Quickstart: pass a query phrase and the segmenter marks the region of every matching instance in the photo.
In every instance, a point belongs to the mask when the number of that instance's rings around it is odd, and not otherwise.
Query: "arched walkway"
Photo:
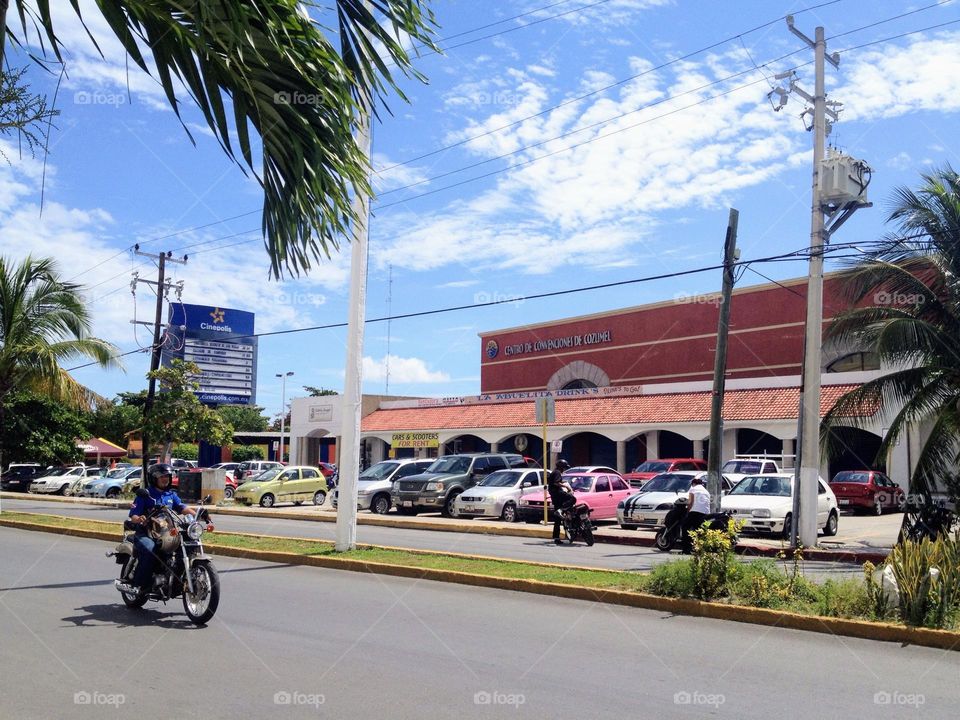
[[[868,469],[885,470],[885,458],[877,458],[877,453],[880,448],[882,438],[877,434],[858,428],[843,426],[832,429],[830,435],[830,454],[828,460],[829,475],[831,479],[837,472],[848,470],[859,470]]]

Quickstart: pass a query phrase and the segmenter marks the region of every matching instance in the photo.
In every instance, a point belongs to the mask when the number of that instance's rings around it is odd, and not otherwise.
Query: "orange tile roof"
[[[712,393],[708,391],[654,395],[564,399],[556,399],[556,425],[595,425],[653,423],[709,422]],[[535,408],[533,401],[398,409],[379,409],[362,419],[362,432],[512,427],[536,427]],[[725,420],[761,420],[796,419],[799,400],[799,387],[785,387],[726,391],[724,401],[723,416]],[[822,387],[820,413],[821,417],[832,407],[840,396],[853,389],[856,385],[833,385]]]

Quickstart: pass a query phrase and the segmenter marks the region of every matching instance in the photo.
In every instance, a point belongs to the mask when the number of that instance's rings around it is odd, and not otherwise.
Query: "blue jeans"
[[[149,589],[154,563],[154,553],[156,545],[155,541],[147,535],[138,533],[134,540],[134,550],[135,556],[138,561],[133,580],[133,585],[145,589]]]

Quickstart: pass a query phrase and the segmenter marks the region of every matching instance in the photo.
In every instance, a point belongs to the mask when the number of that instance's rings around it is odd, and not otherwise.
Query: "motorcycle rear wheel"
[[[219,576],[214,566],[205,560],[193,564],[191,571],[191,579],[196,592],[191,594],[185,584],[182,598],[184,610],[191,622],[197,625],[205,625],[215,614],[219,604],[220,590]]]
[[[125,605],[129,608],[134,609],[139,609],[147,602],[147,598],[146,594],[140,594],[132,595],[121,591],[121,596]],[[128,581],[132,580],[136,565],[136,561],[134,557],[130,556],[123,565],[120,575],[120,579]]]

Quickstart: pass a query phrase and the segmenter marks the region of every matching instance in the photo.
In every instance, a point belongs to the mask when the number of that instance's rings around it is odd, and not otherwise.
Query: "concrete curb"
[[[596,589],[532,580],[492,577],[460,572],[418,568],[327,556],[310,556],[274,551],[259,551],[221,546],[210,544],[209,548],[219,555],[262,561],[387,575],[530,593],[668,612],[675,614],[777,627],[872,640],[930,647],[950,651],[960,651],[960,632],[900,626],[886,623],[819,617],[766,609],[657,596],[634,592]],[[118,541],[118,534],[72,528],[57,528],[0,517],[0,525],[19,529],[110,541]]]
[[[498,526],[470,521],[446,521],[441,523],[409,518],[400,519],[375,515],[357,515],[357,524],[403,529],[412,529],[445,532],[550,539],[553,529],[537,525],[515,524]],[[335,523],[337,517],[332,514],[306,514],[273,510],[244,509],[210,506],[209,511],[214,514],[233,516]],[[805,559],[813,561],[833,561],[857,564],[862,564],[868,561],[878,564],[884,561],[890,553],[855,550],[836,550],[811,548],[804,551]],[[129,502],[100,499],[34,495],[26,495],[22,493],[0,492],[0,498],[21,499],[28,498],[42,501],[78,504],[89,504],[121,508],[129,506]],[[638,535],[634,537],[612,536],[595,533],[595,543],[647,547],[654,547],[654,539]],[[782,548],[760,546],[747,543],[738,545],[734,550],[738,555],[776,558]]]

